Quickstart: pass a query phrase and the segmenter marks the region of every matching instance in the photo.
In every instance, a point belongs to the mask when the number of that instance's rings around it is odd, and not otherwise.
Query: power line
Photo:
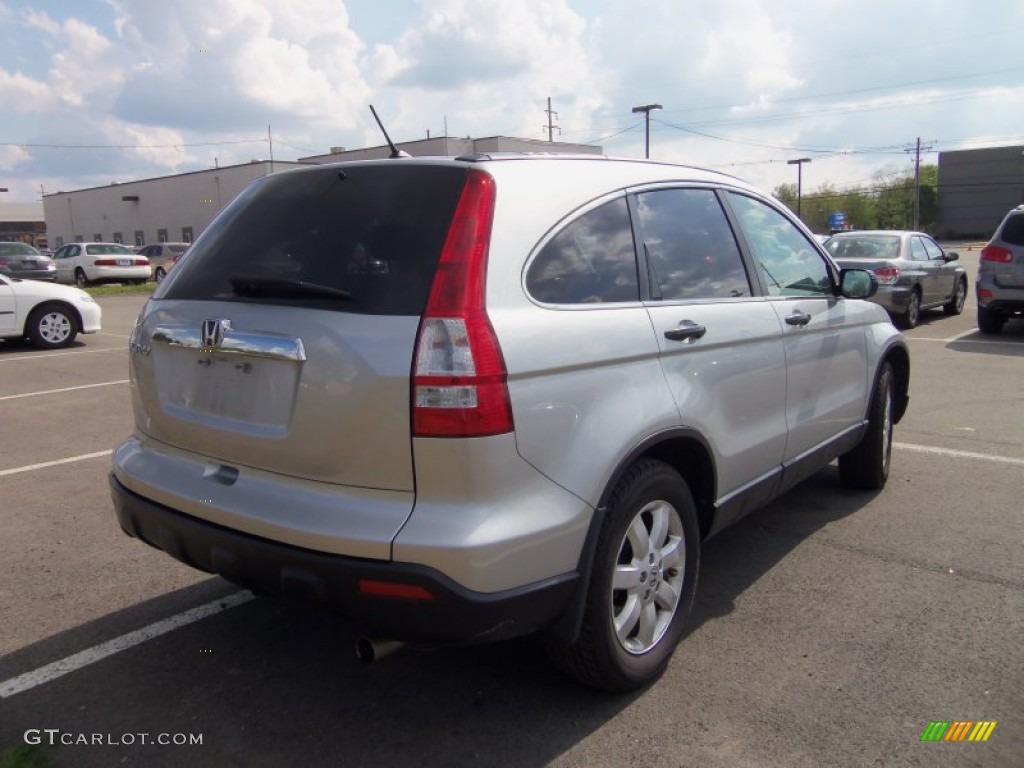
[[[170,148],[216,146],[258,143],[268,143],[266,138],[256,139],[210,142],[159,144],[58,144],[11,142],[0,142],[0,146],[7,147],[32,148],[70,149],[129,149],[152,148]]]

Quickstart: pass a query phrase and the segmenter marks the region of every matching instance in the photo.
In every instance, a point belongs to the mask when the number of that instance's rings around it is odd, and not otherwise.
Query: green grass
[[[5,751],[0,757],[0,768],[53,768],[57,765],[53,760],[40,746],[21,744]]]
[[[152,292],[156,286],[156,282],[148,282],[140,285],[124,284],[113,284],[90,286],[85,288],[86,292],[95,297],[100,296],[122,295],[133,294],[147,294]]]

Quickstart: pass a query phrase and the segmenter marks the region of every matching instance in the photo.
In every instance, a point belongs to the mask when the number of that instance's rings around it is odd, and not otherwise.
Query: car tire
[[[977,314],[977,325],[982,334],[990,335],[999,334],[1007,319],[994,311],[983,307],[978,307]]]
[[[853,449],[839,457],[840,480],[849,487],[867,490],[879,490],[885,486],[890,471],[893,430],[894,390],[894,373],[891,364],[887,362],[882,365],[876,380],[869,409],[867,428],[860,443]]]
[[[966,278],[960,278],[957,283],[954,293],[950,300],[943,306],[943,310],[946,315],[951,316],[959,315],[962,313],[966,298],[968,288]]]
[[[154,274],[154,279],[157,284],[161,283],[164,278],[165,278],[166,274],[165,270],[161,267],[157,267]]]
[[[75,284],[80,288],[84,288],[89,286],[90,282],[88,279],[86,274],[82,268],[77,268],[74,274]]]
[[[921,305],[921,292],[916,286],[912,291],[905,312],[897,317],[897,324],[901,329],[908,330],[916,327],[920,321]]]
[[[629,691],[653,681],[663,672],[682,635],[695,595],[700,553],[699,530],[695,505],[686,483],[674,469],[659,460],[643,459],[628,469],[614,488],[599,535],[578,639],[570,645],[549,640],[548,651],[553,663],[572,677],[592,687],[615,692]]]
[[[68,308],[57,304],[49,304],[35,308],[30,315],[25,330],[27,336],[34,345],[41,349],[55,349],[68,346],[74,341],[78,332],[78,323],[74,312]]]

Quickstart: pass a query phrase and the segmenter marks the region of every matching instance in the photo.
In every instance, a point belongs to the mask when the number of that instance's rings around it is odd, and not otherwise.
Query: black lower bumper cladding
[[[334,555],[272,541],[201,520],[143,498],[123,486],[111,472],[110,485],[116,514],[123,531],[199,570],[220,575],[227,580],[258,593],[313,602],[339,611],[378,636],[425,644],[460,644],[496,641],[529,633],[548,626],[564,611],[573,594],[578,576],[573,572],[522,587],[495,593],[481,593],[466,589],[434,569],[424,566]],[[430,600],[365,595],[359,589],[359,580],[372,580],[418,586],[434,597]]]

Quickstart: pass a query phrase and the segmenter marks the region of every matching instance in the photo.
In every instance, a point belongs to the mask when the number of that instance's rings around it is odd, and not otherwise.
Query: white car
[[[66,346],[73,342],[78,333],[90,334],[101,330],[101,308],[89,294],[77,288],[33,280],[22,280],[0,275],[0,338],[17,338],[28,337],[36,347],[47,349],[53,349]]]
[[[136,253],[131,247],[117,243],[89,242],[77,242],[65,245],[56,252],[53,257],[57,267],[58,281],[64,283],[73,283],[82,288],[92,283],[108,281],[142,283],[146,282],[151,276],[150,265],[146,257]]]

